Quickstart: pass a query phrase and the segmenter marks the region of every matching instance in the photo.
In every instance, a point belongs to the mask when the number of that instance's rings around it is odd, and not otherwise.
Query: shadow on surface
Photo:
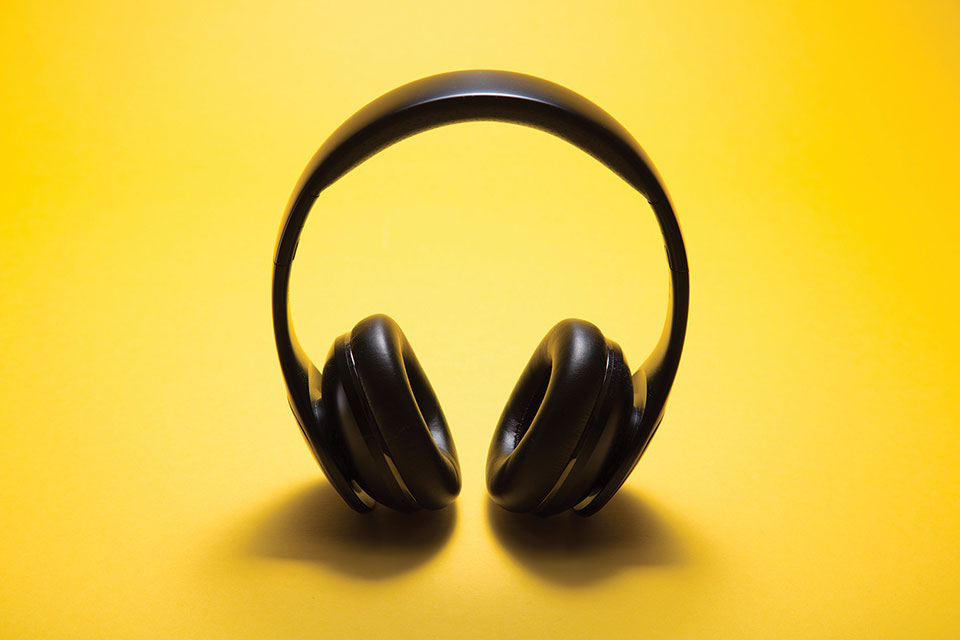
[[[310,485],[294,493],[259,516],[250,526],[252,530],[246,549],[252,555],[318,564],[359,578],[372,579],[385,578],[411,570],[424,563],[437,552],[451,534],[456,517],[456,505],[437,511],[423,511],[416,513],[398,513],[379,506],[367,514],[356,513],[344,504],[333,488],[324,482]]]
[[[546,579],[571,586],[586,585],[624,570],[636,567],[673,566],[687,564],[689,556],[681,537],[652,506],[622,489],[601,511],[590,517],[584,518],[570,512],[547,518],[508,512],[487,499],[487,520],[497,539],[520,564]]]

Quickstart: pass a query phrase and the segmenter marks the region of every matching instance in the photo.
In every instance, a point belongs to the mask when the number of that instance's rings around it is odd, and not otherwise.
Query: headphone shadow
[[[411,570],[427,562],[451,536],[457,515],[455,505],[436,511],[401,513],[380,507],[367,514],[357,513],[347,507],[330,485],[324,482],[310,485],[297,491],[254,523],[245,547],[245,552],[255,556],[298,561],[322,565],[357,578],[373,580],[388,578]]]
[[[679,566],[690,562],[689,545],[684,543],[678,531],[648,503],[623,489],[597,514],[585,518],[571,512],[545,517],[507,512],[488,498],[486,514],[488,522],[499,543],[521,564],[542,578],[567,586],[585,586],[633,567]]]

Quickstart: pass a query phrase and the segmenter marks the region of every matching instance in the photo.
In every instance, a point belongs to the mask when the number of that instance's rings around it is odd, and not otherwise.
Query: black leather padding
[[[388,455],[395,465],[402,481],[420,507],[430,509],[443,508],[459,494],[461,486],[459,461],[448,426],[435,393],[410,345],[397,323],[387,316],[381,314],[371,316],[359,322],[347,337],[348,347],[355,373],[374,427],[378,430]]]
[[[590,420],[600,399],[608,366],[608,344],[598,327],[583,320],[567,319],[554,326],[540,343],[520,377],[504,409],[489,448],[487,462],[487,486],[493,500],[507,510],[523,512],[534,511],[554,488],[574,454],[587,429],[604,429],[604,420]]]

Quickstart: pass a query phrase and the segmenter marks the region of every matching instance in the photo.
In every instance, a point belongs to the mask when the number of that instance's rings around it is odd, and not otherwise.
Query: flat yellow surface
[[[907,3],[765,2],[525,3],[5,3],[0,24],[0,430],[0,635],[12,638],[957,638],[960,634],[960,311],[957,262],[960,125],[960,6],[951,1]],[[637,136],[665,177],[686,235],[692,289],[689,333],[679,375],[659,434],[618,497],[592,520],[512,518],[487,502],[483,477],[487,444],[505,400],[536,343],[557,320],[573,316],[593,321],[639,365],[656,339],[665,309],[666,266],[655,222],[642,199],[591,158],[548,134],[513,126],[483,122],[435,130],[388,149],[332,187],[317,203],[301,243],[293,284],[295,322],[308,353],[321,362],[332,340],[368,313],[387,312],[403,326],[440,396],[460,451],[464,489],[455,507],[429,516],[356,515],[339,502],[306,450],[286,403],[272,337],[269,302],[272,250],[281,213],[301,169],[325,137],[358,107],[399,84],[440,71],[481,67],[522,71],[560,82],[600,104]]]

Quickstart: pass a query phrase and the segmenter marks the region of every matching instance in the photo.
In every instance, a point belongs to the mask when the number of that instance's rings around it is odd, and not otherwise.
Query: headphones
[[[295,334],[289,310],[289,277],[302,228],[318,194],[359,164],[391,144],[422,131],[457,122],[484,120],[512,122],[536,128],[561,137],[595,157],[642,194],[650,202],[663,235],[670,274],[670,295],[666,322],[655,349],[632,376],[620,347],[585,320],[564,319],[547,333],[522,373],[502,413],[489,448],[486,469],[487,486],[492,499],[506,510],[548,515],[570,510],[587,517],[602,508],[622,485],[642,455],[660,423],[679,364],[688,316],[689,283],[686,253],[679,223],[659,174],[637,142],[614,118],[585,98],[557,84],[527,75],[501,71],[478,70],[446,73],[411,82],[376,99],[343,123],[316,152],[301,176],[288,203],[276,242],[272,288],[272,306],[275,340],[290,405],[309,448],[332,485],[350,507],[364,513],[377,503],[402,511],[445,508],[460,493],[461,481],[457,452],[435,392],[398,324],[385,315],[372,315],[335,340],[320,371],[305,354]]]

